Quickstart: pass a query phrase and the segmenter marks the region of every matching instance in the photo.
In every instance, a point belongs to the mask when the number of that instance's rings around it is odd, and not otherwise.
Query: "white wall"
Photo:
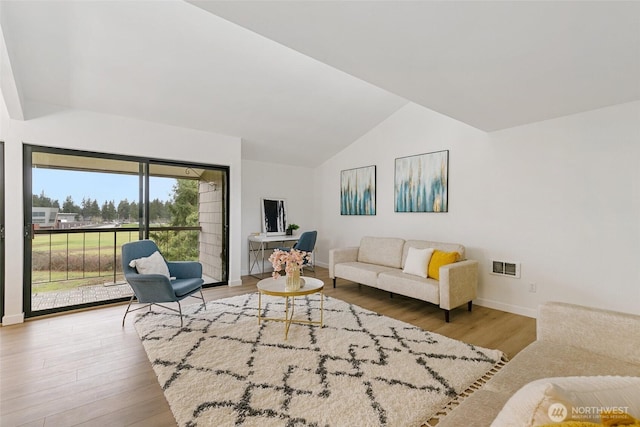
[[[242,275],[248,274],[248,244],[247,239],[250,234],[261,231],[261,209],[260,204],[261,198],[269,197],[286,199],[288,222],[300,225],[298,232],[317,229],[317,221],[314,208],[315,195],[313,193],[314,186],[313,182],[314,170],[308,168],[244,160],[242,165]]]
[[[22,143],[133,155],[150,155],[159,158],[229,165],[231,170],[230,284],[238,284],[247,267],[247,235],[260,230],[260,197],[269,196],[287,198],[290,221],[300,224],[302,230],[319,229],[316,262],[326,265],[330,248],[357,244],[363,235],[394,236],[464,243],[468,256],[482,263],[478,304],[532,316],[538,304],[547,300],[560,300],[637,313],[640,298],[640,140],[640,102],[634,102],[488,134],[411,103],[316,169],[240,160],[240,139],[209,133],[82,111],[47,111],[41,117],[23,122],[9,120],[3,104],[1,111],[0,138],[5,141],[6,229],[6,265],[5,324],[22,321]],[[393,212],[394,158],[445,149],[450,150],[449,191],[449,212],[440,214]],[[341,216],[339,208],[340,170],[377,164],[377,216]],[[516,280],[488,274],[488,262],[492,257],[522,263],[522,277]],[[537,293],[528,292],[529,282],[537,284]]]
[[[241,242],[240,224],[241,220],[241,142],[239,138],[164,125],[121,117],[74,110],[57,110],[50,106],[42,106],[41,115],[37,118],[25,121],[9,120],[4,112],[0,135],[5,142],[6,224],[6,247],[11,249],[6,252],[5,299],[4,325],[22,321],[23,214],[22,201],[22,143],[30,144],[138,156],[148,156],[154,158],[216,164],[230,167],[230,250],[229,284],[240,284]]]
[[[329,248],[357,244],[363,235],[390,236],[457,242],[467,246],[467,258],[480,260],[479,304],[535,317],[537,305],[548,300],[559,300],[636,313],[640,313],[640,193],[640,102],[634,102],[488,134],[414,104],[409,104],[316,170],[319,231],[324,238],[318,246],[317,260],[326,265]],[[395,213],[393,206],[394,158],[449,149],[449,213]],[[377,216],[340,216],[339,203],[339,170],[377,164]],[[521,262],[521,279],[499,277],[488,273],[490,258]],[[537,285],[537,293],[528,292],[530,282]]]

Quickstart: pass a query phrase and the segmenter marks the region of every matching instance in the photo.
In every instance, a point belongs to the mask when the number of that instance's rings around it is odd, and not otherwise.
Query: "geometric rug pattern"
[[[459,395],[498,366],[504,356],[500,351],[481,348],[442,336],[378,314],[334,298],[324,297],[324,326],[292,324],[285,341],[283,323],[272,321],[257,322],[258,294],[253,293],[209,302],[205,311],[200,303],[184,307],[185,321],[181,329],[178,314],[170,312],[146,312],[136,317],[135,326],[178,424],[186,426],[421,426]],[[295,314],[298,319],[319,320],[320,294],[296,298]],[[262,306],[266,317],[283,316],[284,298],[262,296]]]

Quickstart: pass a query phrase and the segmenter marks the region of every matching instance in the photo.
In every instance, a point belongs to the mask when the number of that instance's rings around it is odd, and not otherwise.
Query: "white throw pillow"
[[[600,423],[600,409],[621,410],[636,418],[640,418],[640,377],[602,376],[585,376],[583,377],[564,377],[546,378],[529,383],[516,392],[508,401],[492,423],[490,427],[509,427],[513,426],[532,427],[564,421],[578,421]]]
[[[169,270],[165,260],[159,252],[156,250],[153,254],[148,257],[144,257],[137,259],[132,260],[129,264],[129,266],[135,268],[139,274],[160,274],[164,275],[168,278],[170,278]]]
[[[428,273],[428,267],[430,259],[434,251],[432,248],[418,249],[411,246],[408,251],[403,272],[409,274],[415,275],[426,278]]]

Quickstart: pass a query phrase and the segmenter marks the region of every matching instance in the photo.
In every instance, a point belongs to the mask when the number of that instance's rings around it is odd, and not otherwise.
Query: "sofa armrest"
[[[537,321],[537,339],[580,348],[590,352],[637,364],[640,364],[640,316],[636,315],[558,302],[549,302],[539,306]]]
[[[439,272],[440,278],[439,282],[440,290],[440,307],[446,310],[450,310],[468,302],[473,300],[477,296],[478,276],[478,261],[472,260],[467,260],[441,266]]]
[[[334,268],[335,264],[346,262],[352,262],[357,261],[359,247],[349,247],[345,248],[331,249],[329,252],[329,278],[335,278],[334,272]]]

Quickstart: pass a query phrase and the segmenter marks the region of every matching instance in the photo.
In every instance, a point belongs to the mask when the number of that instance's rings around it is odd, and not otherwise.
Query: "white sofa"
[[[558,302],[550,302],[540,305],[537,320],[537,340],[521,351],[481,388],[473,393],[438,423],[438,427],[478,426],[507,427],[519,425],[538,425],[532,421],[538,412],[547,413],[544,403],[554,403],[536,388],[542,387],[548,393],[549,385],[564,380],[586,380],[597,383],[599,376],[625,376],[640,377],[640,316],[636,315]],[[603,384],[604,394],[613,395],[615,390],[608,384]],[[573,393],[597,396],[597,388],[590,383],[589,393]],[[640,407],[635,406],[629,414],[640,417]],[[613,404],[619,406],[629,405],[622,400],[615,400]],[[633,392],[635,396],[640,396],[640,387]]]
[[[465,247],[459,244],[384,237],[363,237],[358,247],[331,249],[329,255],[329,274],[336,288],[336,279],[340,278],[388,291],[391,295],[395,293],[422,300],[438,305],[444,310],[445,321],[449,322],[451,310],[466,303],[470,312],[472,310],[472,300],[477,296],[478,272],[478,261],[465,259]],[[446,252],[458,252],[460,261],[440,267],[438,280],[405,273],[403,271],[408,252],[411,247],[419,249],[431,248]]]

